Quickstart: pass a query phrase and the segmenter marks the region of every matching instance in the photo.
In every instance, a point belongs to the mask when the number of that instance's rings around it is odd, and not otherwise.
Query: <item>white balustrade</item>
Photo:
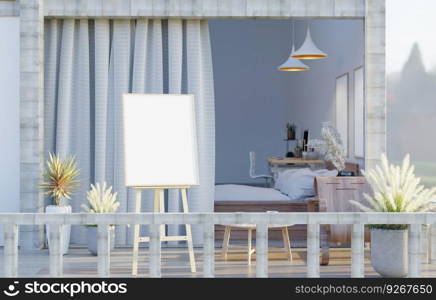
[[[136,225],[150,225],[149,266],[149,277],[161,277],[161,238],[160,229],[162,224],[201,224],[203,229],[203,277],[214,277],[214,261],[215,253],[214,224],[256,224],[256,242],[257,246],[256,265],[256,277],[268,277],[268,225],[275,224],[307,224],[307,277],[320,277],[320,239],[320,224],[352,224],[352,238],[351,249],[352,253],[351,272],[351,277],[364,277],[364,224],[409,224],[409,242],[408,251],[409,277],[419,277],[421,273],[421,228],[423,224],[436,224],[436,213],[352,213],[288,212],[275,214],[273,219],[269,213],[130,213],[96,214],[77,213],[71,214],[17,213],[0,213],[0,223],[4,228],[4,276],[9,277],[18,277],[18,229],[20,225],[40,225],[49,224],[50,236],[50,277],[63,277],[62,227],[69,224],[80,225],[98,224],[98,274],[101,278],[110,276],[110,226],[131,224]]]

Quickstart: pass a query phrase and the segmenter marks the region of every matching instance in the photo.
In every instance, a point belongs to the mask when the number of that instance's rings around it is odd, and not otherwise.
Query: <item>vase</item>
[[[371,229],[371,263],[375,271],[384,277],[396,277],[394,278],[406,277],[408,273],[408,255],[407,251],[408,231],[407,229],[402,230],[388,229]]]
[[[62,227],[62,239],[63,237],[62,252],[63,254],[67,254],[68,252],[70,240],[71,226],[72,225],[61,225]],[[50,205],[46,207],[46,213],[53,213],[64,214],[71,213],[72,209],[70,205],[63,205],[59,206],[55,205]],[[46,235],[48,242],[49,250],[51,249],[50,232],[50,225],[46,225]]]
[[[318,159],[319,155],[318,152],[314,151],[309,151],[307,152],[306,153],[305,158],[310,160],[314,160]]]
[[[91,253],[91,254],[95,256],[98,254],[97,237],[97,226],[88,226],[87,229],[87,235],[88,249]],[[113,250],[115,245],[115,229],[112,225],[110,228],[109,236],[110,242],[110,250]]]

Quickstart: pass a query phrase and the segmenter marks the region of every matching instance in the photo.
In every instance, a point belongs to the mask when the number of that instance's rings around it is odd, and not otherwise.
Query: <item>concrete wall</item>
[[[349,91],[350,97],[349,160],[354,161],[353,138],[353,107],[352,78],[354,69],[364,64],[364,41],[363,20],[321,20],[312,22],[312,35],[318,46],[329,54],[329,59],[306,62],[313,68],[306,72],[281,72],[276,69],[288,56],[291,39],[291,22],[287,20],[211,20],[210,25],[214,71],[216,112],[216,182],[221,183],[263,183],[258,180],[251,180],[248,175],[249,165],[248,152],[253,149],[257,154],[257,170],[260,174],[269,172],[264,158],[270,156],[282,156],[286,153],[285,136],[285,123],[290,120],[298,125],[298,135],[304,129],[309,129],[311,138],[319,138],[322,121],[335,121],[335,78],[350,71],[350,84]],[[307,21],[295,21],[296,46],[300,46],[306,36]]]
[[[19,108],[20,101],[19,100],[19,17],[0,17],[0,39],[1,43],[0,50],[0,140],[0,212],[15,212],[19,211],[20,197],[19,177],[20,173],[19,162],[19,155],[20,151],[19,144],[20,131]],[[3,235],[0,231],[0,243],[2,243]]]

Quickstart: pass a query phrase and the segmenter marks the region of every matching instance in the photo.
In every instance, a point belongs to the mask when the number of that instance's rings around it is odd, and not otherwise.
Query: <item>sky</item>
[[[386,49],[387,53],[386,60],[386,64],[387,74],[400,71],[407,58],[414,43],[417,42],[420,48],[426,70],[436,70],[436,0],[386,0]]]

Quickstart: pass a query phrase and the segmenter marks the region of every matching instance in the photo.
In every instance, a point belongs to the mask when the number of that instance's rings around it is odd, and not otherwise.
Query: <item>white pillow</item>
[[[302,170],[311,170],[308,168],[291,168],[287,169],[284,169],[279,171],[277,179],[275,181],[274,188],[280,191],[283,189],[286,184],[287,181],[289,181],[288,178],[289,178],[296,172]]]
[[[280,174],[279,180],[280,191],[288,196],[292,200],[301,200],[309,198],[315,196],[314,187],[314,178],[317,176],[337,176],[337,171],[335,170],[330,171],[325,169],[319,170],[311,170],[307,168],[303,168],[305,169],[288,170]]]

